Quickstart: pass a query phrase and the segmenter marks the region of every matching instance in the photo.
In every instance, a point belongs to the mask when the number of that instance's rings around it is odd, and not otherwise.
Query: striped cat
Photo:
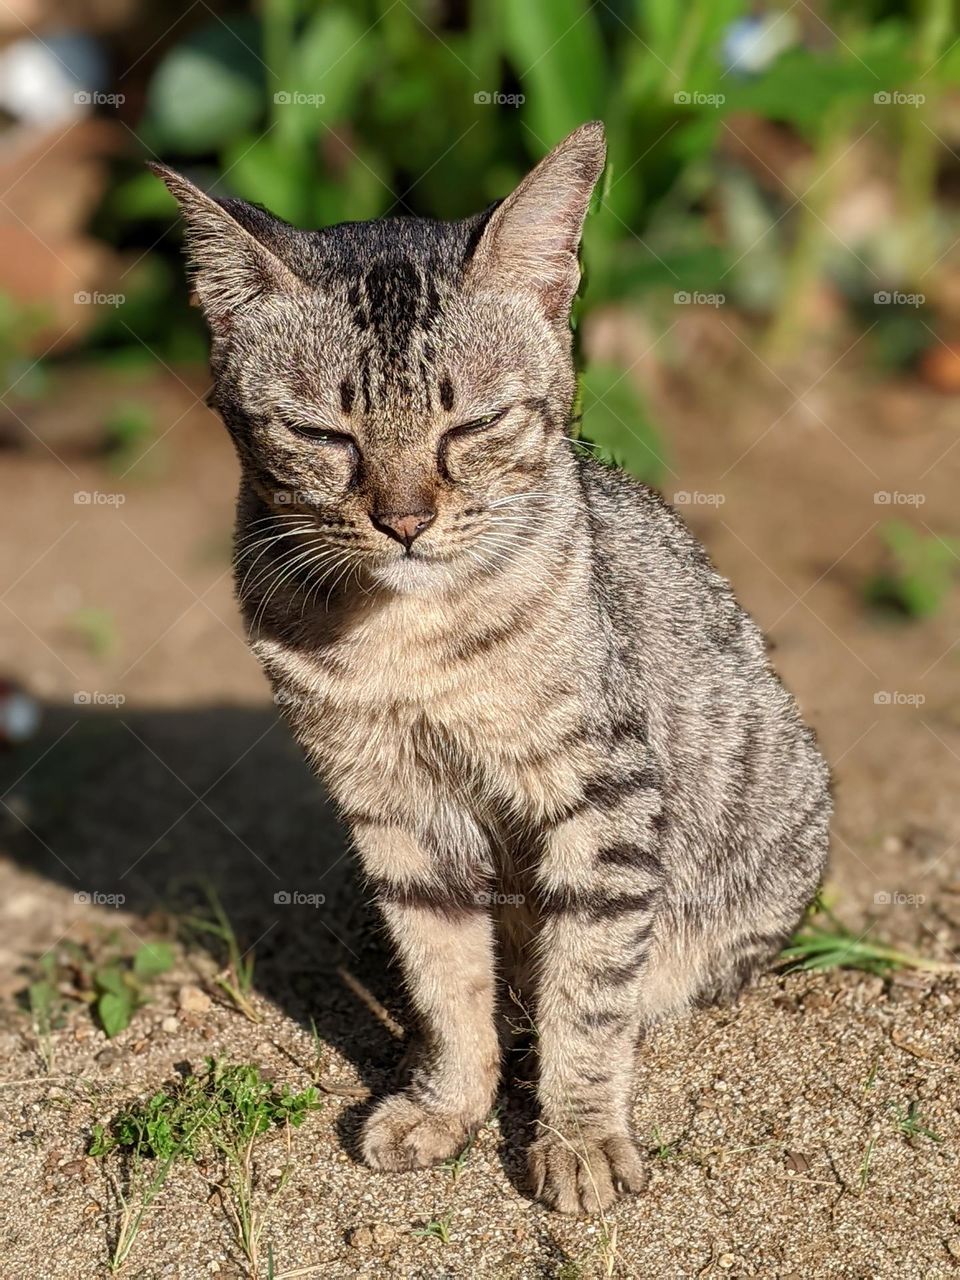
[[[423,1027],[422,1052],[406,1088],[380,1102],[365,1125],[362,1153],[376,1170],[414,1169],[453,1156],[492,1107],[501,1067],[498,1003],[510,987],[535,1025],[541,1124],[529,1155],[534,1192],[566,1213],[594,1212],[644,1183],[645,1169],[630,1131],[636,1044],[644,1027],[704,999],[732,996],[793,930],[824,869],[831,807],[826,767],[792,700],[768,665],[762,636],[677,515],[650,489],[572,448],[568,432],[574,388],[569,311],[577,286],[580,230],[605,154],[602,126],[592,122],[569,135],[503,202],[460,222],[394,217],[303,232],[242,201],[211,199],[178,174],[154,166],[181,205],[195,286],[212,335],[213,399],[241,459],[235,580],[251,643],[305,752],[336,800],[383,913]]]

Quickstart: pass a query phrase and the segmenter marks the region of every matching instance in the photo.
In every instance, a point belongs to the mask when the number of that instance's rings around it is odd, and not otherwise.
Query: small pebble
[[[180,987],[178,994],[178,1008],[185,1012],[200,1014],[208,1012],[213,1004],[210,997],[198,987],[193,985],[185,985]]]
[[[178,1032],[180,1028],[180,1024],[177,1018],[172,1015],[162,1020],[161,1027],[162,1031],[169,1034],[174,1034]]]

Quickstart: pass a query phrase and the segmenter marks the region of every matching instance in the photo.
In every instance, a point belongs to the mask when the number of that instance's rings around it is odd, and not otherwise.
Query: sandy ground
[[[141,390],[166,433],[152,453],[153,475],[119,475],[58,439],[57,458],[40,447],[3,457],[3,506],[9,531],[0,548],[3,619],[1,673],[15,675],[43,701],[46,719],[35,741],[0,757],[0,1062],[0,1276],[55,1280],[104,1274],[114,1220],[102,1165],[84,1156],[92,1124],[213,1054],[256,1063],[296,1089],[309,1083],[314,1060],[311,1017],[319,1037],[325,1105],[294,1136],[292,1173],[265,1228],[277,1275],[571,1277],[580,1276],[947,1277],[960,1272],[960,981],[906,973],[889,982],[861,974],[768,976],[733,1009],[705,1011],[655,1034],[641,1052],[635,1120],[653,1170],[648,1192],[618,1205],[605,1223],[565,1221],[532,1204],[523,1187],[522,1143],[533,1122],[527,1090],[513,1083],[461,1167],[385,1178],[358,1164],[353,1143],[366,1099],[391,1085],[403,1045],[376,1010],[409,1025],[397,977],[322,796],[276,717],[264,682],[241,640],[226,560],[236,464],[216,421],[196,400],[203,382],[160,375]],[[672,367],[636,370],[653,386],[672,460],[664,492],[695,495],[682,509],[775,644],[774,659],[820,734],[835,771],[838,808],[830,882],[838,913],[850,924],[944,961],[960,946],[960,806],[957,801],[960,599],[919,625],[879,621],[861,606],[860,585],[881,561],[877,524],[893,515],[956,537],[960,461],[954,404],[911,385],[877,387],[844,345],[786,373],[768,371],[732,331],[709,351],[680,330],[664,344]],[[81,1008],[53,1038],[53,1073],[46,1077],[28,1021],[14,999],[39,956],[64,938],[97,940],[105,925],[129,940],[171,935],[175,907],[202,875],[215,883],[243,944],[256,947],[255,1025],[217,999],[200,1014],[177,1009],[181,984],[208,984],[211,957],[189,948],[122,1035],[109,1043]],[[140,1277],[247,1275],[222,1204],[194,1168],[176,1170],[146,1219],[124,1274]],[[96,655],[76,624],[80,609],[107,611],[107,652]],[[285,1159],[282,1140],[269,1139],[257,1167],[261,1195],[268,1194]],[[936,1138],[904,1135],[898,1122],[913,1102]],[[276,904],[282,890],[324,895],[321,907]],[[124,894],[117,910],[76,902],[81,893]],[[875,503],[876,492],[923,494],[923,505]],[[71,388],[41,414],[79,413]],[[444,1219],[448,1244],[417,1230]],[[606,342],[641,349],[626,329]]]

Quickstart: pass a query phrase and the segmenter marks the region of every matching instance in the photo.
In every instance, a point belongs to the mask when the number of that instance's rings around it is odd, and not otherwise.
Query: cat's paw
[[[610,1207],[620,1191],[637,1192],[645,1187],[649,1174],[631,1138],[625,1132],[584,1139],[568,1139],[549,1131],[535,1141],[529,1152],[529,1171],[534,1194],[547,1205],[561,1212],[576,1215],[597,1213]]]
[[[382,1171],[400,1171],[426,1167],[456,1155],[466,1143],[473,1125],[465,1116],[431,1113],[405,1094],[397,1093],[381,1102],[367,1120],[363,1130],[361,1147],[364,1160],[370,1167]]]

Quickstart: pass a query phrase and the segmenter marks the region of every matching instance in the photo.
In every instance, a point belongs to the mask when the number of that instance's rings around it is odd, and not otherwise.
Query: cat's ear
[[[292,238],[298,234],[295,229],[256,206],[237,200],[218,200],[208,195],[180,174],[160,164],[150,162],[148,166],[164,183],[178,202],[185,222],[185,246],[190,274],[201,306],[211,329],[221,332],[228,329],[234,316],[262,296],[272,293],[294,293],[302,286],[300,279],[276,251],[283,244],[284,234]]]
[[[468,266],[468,277],[483,287],[509,292],[522,290],[536,294],[551,321],[565,319],[579,284],[578,251],[582,230],[592,192],[605,164],[604,128],[601,122],[592,122],[579,127],[552,150],[492,213]]]

